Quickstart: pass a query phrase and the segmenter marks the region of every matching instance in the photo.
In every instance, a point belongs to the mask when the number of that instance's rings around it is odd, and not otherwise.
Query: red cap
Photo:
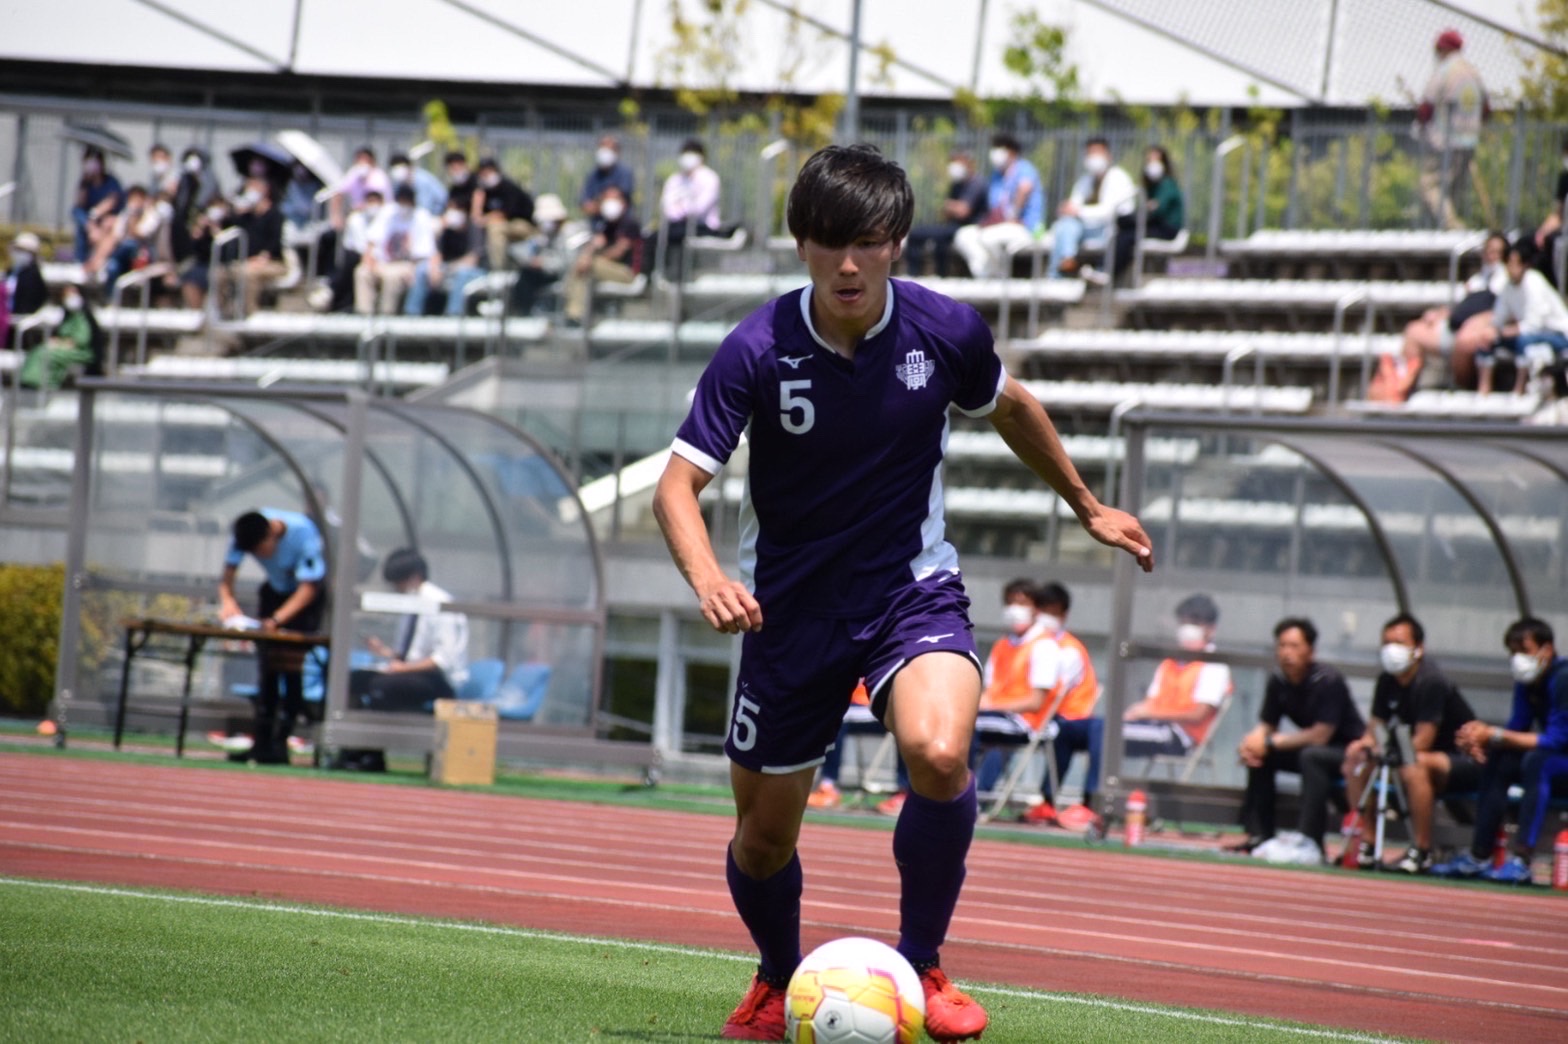
[[[1457,30],[1450,28],[1441,32],[1435,43],[1435,48],[1440,51],[1457,51],[1463,49],[1463,38]]]

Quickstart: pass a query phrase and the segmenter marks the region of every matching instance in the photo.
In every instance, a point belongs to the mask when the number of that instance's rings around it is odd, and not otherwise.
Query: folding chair
[[[1212,744],[1221,724],[1234,700],[1234,691],[1226,693],[1209,724],[1203,738],[1185,753],[1180,755],[1158,754],[1149,758],[1149,773],[1152,777],[1154,769],[1162,766],[1167,769],[1167,777],[1185,784],[1190,782],[1200,764],[1213,765]],[[1177,769],[1181,772],[1178,778]]]
[[[1068,694],[1064,688],[1051,702],[1048,714],[1043,718],[1044,726],[1031,732],[1024,747],[1013,754],[1013,760],[1001,787],[992,793],[990,809],[981,816],[982,822],[988,822],[1003,812],[1041,745],[1045,743],[1045,770],[1050,780],[1053,795],[1058,792],[1060,781],[1054,755],[1054,744],[1046,741],[1053,741],[1057,733],[1055,715]],[[1096,689],[1095,700],[1090,709],[1091,716],[1103,695],[1103,686]]]

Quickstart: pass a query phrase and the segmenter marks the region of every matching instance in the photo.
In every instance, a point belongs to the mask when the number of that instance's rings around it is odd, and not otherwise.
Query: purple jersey
[[[958,571],[956,551],[945,541],[941,473],[951,403],[970,416],[985,416],[994,409],[1006,376],[989,330],[975,310],[912,282],[892,280],[884,317],[865,337],[850,360],[836,353],[818,336],[809,319],[810,288],[781,296],[753,313],[726,338],[698,383],[690,414],[680,428],[672,451],[713,475],[721,469],[746,431],[750,437],[750,464],[741,511],[740,572],[766,613],[781,608],[843,618],[875,615],[893,593],[919,579]]]

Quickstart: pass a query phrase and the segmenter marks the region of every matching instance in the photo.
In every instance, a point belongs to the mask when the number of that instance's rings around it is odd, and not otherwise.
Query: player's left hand
[[[1152,572],[1154,565],[1152,542],[1134,516],[1118,509],[1101,505],[1097,513],[1084,522],[1085,528],[1096,540],[1109,546],[1121,548],[1134,555],[1143,572]]]

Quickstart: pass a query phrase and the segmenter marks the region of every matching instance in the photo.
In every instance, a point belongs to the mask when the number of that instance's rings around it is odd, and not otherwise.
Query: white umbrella
[[[305,132],[297,129],[289,129],[276,132],[274,140],[327,186],[335,185],[343,176],[344,172],[342,168],[325,147]]]

